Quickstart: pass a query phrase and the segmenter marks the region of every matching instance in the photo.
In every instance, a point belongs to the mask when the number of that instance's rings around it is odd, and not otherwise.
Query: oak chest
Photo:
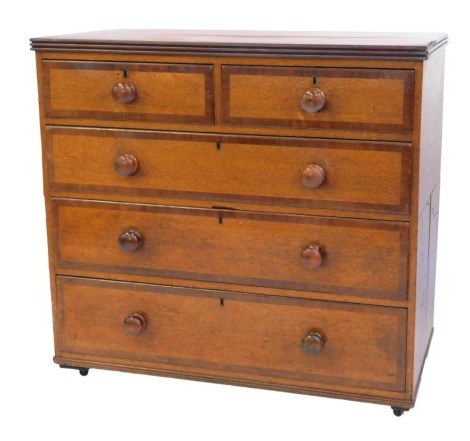
[[[55,362],[87,374],[90,367],[172,376],[373,402],[392,406],[397,416],[414,405],[424,363],[432,336],[439,186],[445,34],[363,34],[155,31],[120,30],[31,39],[37,60],[55,343]]]

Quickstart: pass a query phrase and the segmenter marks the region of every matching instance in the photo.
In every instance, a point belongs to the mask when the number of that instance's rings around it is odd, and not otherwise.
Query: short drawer
[[[405,383],[406,309],[248,295],[228,292],[196,290],[158,286],[58,277],[59,352],[75,359],[93,358],[108,363],[118,360],[119,365],[140,366],[154,366],[168,371],[191,372],[206,370],[219,373],[219,377],[241,376],[247,378],[260,377],[267,381],[275,380],[285,384],[300,382],[318,387],[335,385],[339,390],[354,387],[372,388],[390,391],[403,391]]]
[[[276,67],[224,65],[222,69],[223,107],[223,120],[225,124],[240,125],[275,126],[280,127],[342,129],[390,132],[410,132],[412,128],[414,74],[412,70],[335,68]]]
[[[105,130],[50,127],[46,129],[49,165],[49,179],[51,191],[90,192],[100,194],[112,193],[163,198],[191,199],[227,203],[235,202],[286,207],[324,208],[395,213],[409,213],[411,156],[409,144],[370,142],[228,136],[121,130]]]
[[[141,121],[198,123],[213,124],[213,65],[169,64],[110,62],[62,61],[43,61],[44,81],[45,112],[47,117],[66,118],[86,118],[106,120],[123,119]]]
[[[111,203],[59,199],[52,201],[53,209],[57,267],[59,273],[66,274],[67,269],[151,276],[292,289],[395,299],[406,299],[408,240],[408,223],[387,222],[319,217],[265,214],[227,210],[195,209],[146,205]]]

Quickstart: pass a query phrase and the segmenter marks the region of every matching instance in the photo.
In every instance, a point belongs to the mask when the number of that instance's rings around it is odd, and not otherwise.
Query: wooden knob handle
[[[324,338],[320,333],[315,331],[311,331],[304,337],[301,343],[301,347],[304,352],[309,355],[318,355],[322,350],[324,343]]]
[[[135,155],[129,154],[125,154],[116,157],[114,161],[114,168],[117,173],[122,176],[129,176],[133,174],[138,170],[139,164],[137,159]]]
[[[136,90],[135,85],[131,82],[119,82],[115,84],[112,90],[112,96],[114,100],[118,103],[123,104],[132,102],[136,96]]]
[[[320,246],[316,244],[308,244],[303,250],[301,254],[302,262],[304,268],[309,269],[313,269],[317,268],[321,265],[323,257],[323,252]]]
[[[129,253],[137,251],[143,244],[143,239],[141,234],[137,231],[133,229],[128,229],[119,235],[118,241],[120,248],[125,252]]]
[[[136,313],[132,313],[124,320],[123,325],[124,332],[129,336],[137,336],[141,334],[145,330],[146,326],[146,319],[140,314]]]
[[[301,182],[306,188],[313,189],[318,187],[322,185],[325,179],[325,171],[320,165],[316,164],[310,164],[302,171],[302,178]]]
[[[326,102],[326,95],[321,89],[317,88],[313,88],[305,92],[300,101],[302,107],[305,111],[310,113],[313,112],[317,112],[321,110],[325,106]]]

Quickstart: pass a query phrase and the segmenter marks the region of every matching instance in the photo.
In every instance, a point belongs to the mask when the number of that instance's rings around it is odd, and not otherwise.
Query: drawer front
[[[318,140],[241,137],[153,132],[55,128],[47,128],[48,137],[49,177],[51,190],[82,192],[109,193],[228,202],[242,202],[296,207],[346,209],[400,213],[408,213],[410,192],[410,145],[404,144]]]
[[[271,378],[308,381],[320,383],[401,391],[404,387],[404,376],[406,313],[405,309],[247,295],[216,291],[207,291],[59,277],[57,281],[60,335],[59,350],[69,353],[124,359],[132,366],[147,362],[168,365],[168,369],[190,370],[201,368],[221,371],[221,375],[229,376],[234,373],[255,374]]]
[[[220,371],[221,377],[239,374],[264,376],[267,380],[302,381],[343,386],[366,387],[394,391],[404,391],[406,310],[401,308],[392,308],[248,295],[218,291],[208,291],[58,277],[58,308],[60,332],[59,350],[71,354],[125,360],[126,364],[139,366],[144,362],[166,365],[166,369],[193,371],[202,368]]]
[[[162,122],[213,123],[213,67],[209,65],[136,63],[89,62],[79,61],[43,61],[45,97],[45,111],[47,117],[69,118],[120,119]]]
[[[406,297],[408,228],[406,223],[298,216],[259,214],[244,212],[178,208],[59,199],[53,201],[55,238],[58,272],[73,269],[165,277],[324,292],[363,296],[402,299]]]
[[[316,68],[244,66],[223,65],[222,70],[223,104],[223,120],[224,124],[244,125],[277,126],[300,128],[323,128],[394,132],[411,132],[413,104],[414,74],[412,70]],[[310,108],[305,111],[301,104],[301,99],[306,104],[323,105],[322,109]],[[308,95],[313,93],[313,98],[309,101]],[[323,97],[318,97],[323,91]]]

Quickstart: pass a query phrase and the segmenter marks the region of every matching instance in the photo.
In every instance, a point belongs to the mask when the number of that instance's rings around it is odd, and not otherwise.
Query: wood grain
[[[229,210],[207,210],[65,200],[54,200],[57,260],[57,271],[61,273],[68,268],[105,271],[111,273],[136,274],[271,287],[321,291],[332,293],[398,299],[406,298],[408,233],[407,224],[313,217],[300,217],[240,212]],[[136,229],[145,239],[142,248],[131,254],[122,253],[117,244],[118,236],[126,229]],[[322,265],[313,271],[302,266],[302,252],[311,242],[321,246],[323,253]]]
[[[224,124],[298,127],[307,128],[334,128],[383,131],[410,132],[412,128],[412,115],[414,74],[412,70],[347,69],[241,66],[223,65],[222,70],[222,88],[223,120]],[[311,88],[313,79],[326,96],[327,104],[323,109],[313,113],[304,111],[301,106],[302,96]]]
[[[43,81],[46,117],[54,117],[141,120],[200,123],[213,123],[213,99],[212,66],[208,65],[94,62],[78,61],[50,61],[46,60],[43,67],[44,77]],[[127,103],[117,103],[111,93],[115,85],[127,79],[132,82],[136,90],[135,99]]]
[[[261,374],[267,378],[301,379],[337,385],[369,387],[400,392],[404,387],[404,325],[406,310],[402,309],[266,297],[262,298],[227,292],[195,291],[185,289],[88,280],[58,278],[61,331],[60,349],[68,353],[97,355],[103,360],[126,356],[129,367],[142,361],[161,362],[172,368],[211,367],[229,378],[232,372]],[[135,310],[145,313],[147,323],[145,331],[135,337],[129,337],[122,329],[122,321]],[[302,351],[302,340],[312,327],[320,329],[325,341],[323,349],[315,358]],[[224,306],[220,305],[220,295],[224,297]]]
[[[408,213],[411,159],[409,145],[396,143],[372,143],[324,140],[251,137],[153,132],[81,129],[51,127],[47,129],[48,135],[49,178],[52,191],[111,193],[128,195],[201,200],[225,203],[241,202],[277,206],[281,212],[290,207],[351,209],[390,213]],[[132,154],[139,162],[139,170],[127,179],[114,172],[113,164],[115,158]],[[312,163],[320,164],[325,174],[325,182],[319,188],[311,189],[304,186],[304,170]]]

